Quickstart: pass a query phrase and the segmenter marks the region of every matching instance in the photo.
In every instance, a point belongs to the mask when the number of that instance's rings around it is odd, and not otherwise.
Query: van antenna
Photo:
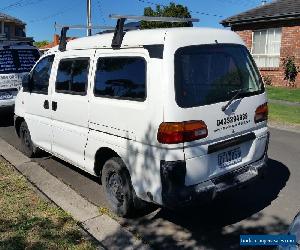
[[[112,19],[118,19],[113,38],[112,43],[112,45],[111,45],[113,49],[120,49],[121,45],[122,45],[123,39],[126,33],[125,31],[124,33],[124,27],[125,21],[130,20],[146,21],[151,22],[169,22],[173,23],[192,22],[199,22],[199,19],[195,18],[186,18],[166,17],[159,17],[143,16],[123,15],[116,15],[112,14],[108,16]]]

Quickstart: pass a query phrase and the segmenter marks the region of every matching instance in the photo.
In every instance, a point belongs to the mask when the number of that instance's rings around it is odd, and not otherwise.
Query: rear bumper
[[[170,208],[179,208],[199,202],[204,203],[211,201],[221,193],[239,187],[257,179],[258,177],[262,175],[264,168],[267,164],[267,147],[263,159],[245,166],[223,175],[192,186],[184,186],[184,178],[180,178],[184,173],[185,165],[184,167],[185,161],[173,163],[179,165],[170,167],[170,163],[161,165],[162,194],[163,205]],[[181,169],[180,172],[177,170]]]

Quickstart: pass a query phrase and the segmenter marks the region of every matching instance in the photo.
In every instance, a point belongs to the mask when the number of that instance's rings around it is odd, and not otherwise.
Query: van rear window
[[[204,45],[185,47],[179,49],[175,54],[175,81],[176,99],[177,103],[180,107],[187,108],[194,107],[227,101],[231,99],[235,95],[237,90],[243,89],[243,96],[249,96],[262,93],[264,89],[261,78],[251,56],[246,48],[241,45],[219,44],[213,45]]]
[[[146,96],[146,62],[144,58],[138,57],[105,57],[98,59],[94,93],[96,96],[100,96],[123,99],[130,99],[134,100],[141,101],[145,100]]]
[[[20,73],[29,72],[39,58],[40,56],[38,50],[34,49],[7,49],[3,50],[0,50],[0,74],[5,74]]]

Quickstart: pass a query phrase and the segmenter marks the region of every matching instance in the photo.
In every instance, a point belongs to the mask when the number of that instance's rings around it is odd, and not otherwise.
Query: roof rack
[[[113,40],[112,41],[112,45],[111,45],[113,49],[118,49],[121,47],[124,36],[126,32],[124,30],[124,25],[126,20],[136,20],[140,21],[157,22],[167,22],[174,23],[195,22],[199,22],[199,19],[195,18],[186,18],[166,17],[143,16],[125,15],[118,15],[112,14],[108,16],[112,19],[118,19],[114,34]]]
[[[108,16],[112,19],[117,19],[117,23],[115,27],[109,26],[102,26],[98,25],[94,26],[78,25],[67,25],[55,24],[55,28],[61,28],[61,33],[59,47],[58,46],[59,51],[65,51],[67,43],[67,31],[70,29],[87,29],[110,30],[114,30],[114,34],[111,46],[114,49],[120,49],[125,33],[129,30],[134,30],[138,28],[134,27],[126,27],[124,23],[128,20],[133,20],[153,22],[167,22],[174,23],[195,22],[199,22],[199,19],[195,18],[187,18],[165,17],[139,16],[129,15],[116,15],[112,14]]]
[[[59,44],[58,50],[60,51],[64,51],[66,50],[67,40],[67,31],[70,29],[99,29],[110,30],[114,30],[114,27],[106,26],[94,26],[76,25],[64,25],[55,23],[54,28],[55,26],[55,29],[61,28],[61,32]]]
[[[107,26],[95,25],[91,26],[83,25],[67,25],[59,24],[55,23],[54,27],[56,28],[54,29],[61,29],[61,33],[59,45],[58,49],[61,51],[65,51],[66,50],[67,38],[67,33],[69,29],[87,29],[104,30],[108,30],[112,31],[115,30],[115,27],[111,26]],[[125,27],[126,30],[132,30],[137,29],[136,27]]]

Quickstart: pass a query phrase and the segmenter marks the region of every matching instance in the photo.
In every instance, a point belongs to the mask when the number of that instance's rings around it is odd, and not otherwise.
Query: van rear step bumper
[[[180,176],[185,176],[185,166],[185,162],[176,162],[176,167],[173,162],[162,162],[161,168],[162,190],[163,205],[169,208],[175,209],[194,204],[194,203],[198,202],[202,204],[213,200],[218,195],[221,193],[248,183],[258,178],[262,173],[267,163],[267,154],[260,160],[221,176],[193,186],[184,186],[184,178],[180,178]]]

